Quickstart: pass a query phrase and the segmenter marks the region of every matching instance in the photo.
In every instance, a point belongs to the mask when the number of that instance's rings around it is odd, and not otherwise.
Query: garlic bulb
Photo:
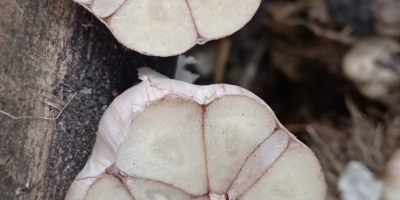
[[[91,155],[86,165],[73,182],[66,196],[66,200],[107,200],[111,199],[128,200],[257,200],[263,199],[286,200],[323,200],[325,196],[326,186],[320,165],[312,151],[299,141],[280,124],[273,112],[261,99],[243,88],[225,84],[204,86],[198,86],[183,82],[169,79],[147,68],[142,68],[139,73],[143,82],[118,96],[105,112],[100,122],[97,139]]]
[[[207,41],[222,38],[232,34],[244,26],[253,16],[260,5],[261,0],[241,0],[237,1],[225,0],[116,0],[74,0],[85,7],[104,23],[121,43],[131,49],[139,52],[143,54],[158,56],[171,56],[183,53],[191,48],[197,43],[203,43]]]
[[[400,83],[400,66],[399,61],[400,45],[394,40],[389,38],[373,37],[358,41],[353,47],[345,56],[343,60],[343,70],[345,75],[352,81],[353,81],[361,93],[365,96],[371,99],[379,100],[383,99],[392,93],[397,89]]]

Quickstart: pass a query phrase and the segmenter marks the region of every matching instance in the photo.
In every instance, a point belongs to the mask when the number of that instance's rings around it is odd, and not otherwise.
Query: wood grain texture
[[[115,96],[138,82],[136,68],[144,66],[149,66],[165,75],[173,77],[176,63],[176,57],[166,58],[147,57],[129,50],[118,43],[105,26],[79,5],[67,0],[1,0],[0,5],[0,109],[16,116],[33,116],[54,117],[71,97],[77,92],[79,92],[57,120],[29,119],[16,120],[0,113],[0,199],[62,199],[73,179],[82,168],[90,154],[95,139],[98,122],[105,109]]]

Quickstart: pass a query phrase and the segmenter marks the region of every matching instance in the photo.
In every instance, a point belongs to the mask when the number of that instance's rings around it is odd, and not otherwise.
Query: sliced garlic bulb
[[[183,53],[191,48],[197,43],[203,43],[207,41],[222,38],[232,34],[244,26],[253,16],[259,7],[261,0],[242,0],[238,1],[224,0],[74,0],[85,7],[104,23],[105,23],[114,35],[122,44],[131,49],[146,55],[163,56],[171,56]]]
[[[140,72],[143,82],[123,93],[113,101],[103,116],[99,125],[97,139],[91,156],[83,170],[79,173],[68,192],[65,200],[109,200],[110,195],[122,200],[275,200],[323,200],[325,196],[326,186],[320,165],[312,151],[299,141],[280,124],[273,112],[261,99],[243,88],[225,84],[205,86],[198,86],[187,83],[169,79],[147,68],[142,68]]]

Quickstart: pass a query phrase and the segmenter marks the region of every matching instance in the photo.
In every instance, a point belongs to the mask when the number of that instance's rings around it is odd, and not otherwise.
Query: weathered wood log
[[[0,109],[5,112],[0,113],[0,199],[63,199],[67,189],[86,161],[94,143],[98,122],[105,109],[115,96],[137,82],[136,67],[149,66],[170,77],[175,73],[176,57],[166,58],[147,57],[126,49],[117,42],[106,27],[83,8],[71,1],[41,0],[28,1],[10,0],[1,0],[0,5]],[[76,94],[56,120],[41,119],[40,117],[54,118],[71,98]],[[5,113],[17,116],[34,116],[31,118],[14,119]]]

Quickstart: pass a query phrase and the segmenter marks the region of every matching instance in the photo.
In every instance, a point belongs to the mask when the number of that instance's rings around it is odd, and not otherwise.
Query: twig
[[[217,59],[215,63],[216,67],[215,70],[214,81],[215,83],[219,83],[223,82],[224,76],[226,70],[227,64],[229,58],[229,54],[231,50],[231,43],[232,43],[230,38],[225,38],[221,40],[220,40],[219,44],[218,49]]]
[[[86,29],[90,28],[88,27],[93,27],[93,18],[92,16],[90,22],[83,24],[82,23],[82,27],[84,27]]]
[[[341,43],[345,45],[351,45],[355,43],[357,39],[358,38],[356,38],[350,35],[352,31],[350,27],[347,27],[340,31],[337,31],[329,29],[325,29],[319,25],[315,23],[300,19],[289,19],[285,21],[276,21],[272,19],[266,19],[262,22],[266,25],[269,26],[279,23],[288,26],[292,27],[295,26],[302,26],[306,28],[312,32],[315,35],[319,37],[327,39]]]
[[[252,55],[250,59],[246,65],[245,64],[243,74],[241,77],[240,84],[238,84],[242,87],[246,88],[250,88],[250,87],[254,81],[258,71],[260,63],[262,60],[267,44],[266,40],[261,40],[257,45],[252,53]]]
[[[75,97],[78,93],[77,91],[71,98],[60,111],[56,117],[54,118],[44,117],[26,116],[18,117],[4,111],[0,109],[0,113],[1,113],[15,120],[24,119],[37,119],[52,120],[56,120],[60,117],[64,110],[70,103]]]
[[[285,23],[291,26],[295,26],[297,25],[306,27],[312,32],[316,35],[321,37],[324,38],[339,42],[345,45],[351,45],[355,43],[356,39],[350,35],[352,31],[349,27],[347,27],[342,30],[338,32],[333,30],[321,28],[318,24],[303,20],[289,20]]]

